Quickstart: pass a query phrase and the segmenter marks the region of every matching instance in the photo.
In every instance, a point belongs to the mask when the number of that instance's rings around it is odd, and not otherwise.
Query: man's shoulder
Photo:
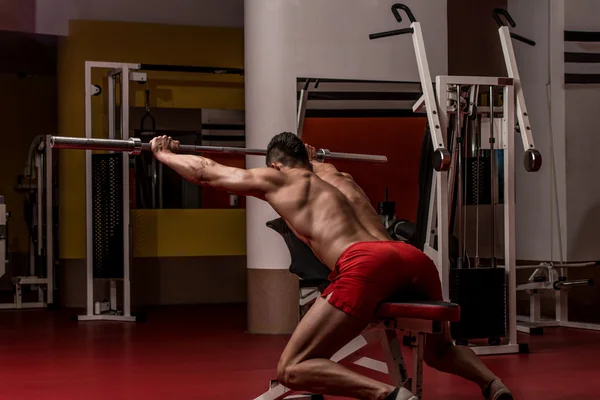
[[[254,175],[253,176],[259,179],[265,180],[273,183],[282,184],[286,183],[288,180],[287,174],[284,173],[273,168],[265,167],[260,167],[247,170]]]

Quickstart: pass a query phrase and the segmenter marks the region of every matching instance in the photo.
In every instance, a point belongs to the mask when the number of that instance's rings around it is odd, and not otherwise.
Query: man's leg
[[[471,349],[465,346],[455,346],[450,335],[450,326],[446,323],[442,334],[430,335],[426,338],[426,344],[424,354],[424,359],[427,365],[440,371],[459,376],[475,383],[484,391],[490,391],[489,398],[507,400],[512,398],[509,391],[502,385],[498,377],[491,371],[487,367]]]
[[[362,332],[366,324],[336,308],[320,297],[303,318],[291,338],[281,356],[278,367],[278,380],[286,386],[294,390],[304,390],[321,394],[373,400],[385,399],[395,388],[391,386],[366,377],[352,371],[337,363],[331,361],[330,357],[351,340]]]

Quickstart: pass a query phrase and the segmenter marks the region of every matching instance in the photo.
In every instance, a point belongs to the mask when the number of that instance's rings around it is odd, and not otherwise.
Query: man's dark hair
[[[266,161],[266,165],[269,166],[274,162],[279,162],[288,167],[308,167],[310,164],[308,153],[302,140],[296,135],[290,132],[283,132],[273,137],[267,147]]]

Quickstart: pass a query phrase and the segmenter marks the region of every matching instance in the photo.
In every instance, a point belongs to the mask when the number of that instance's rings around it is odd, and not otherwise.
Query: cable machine
[[[402,22],[401,11],[406,14],[411,23],[410,27],[370,35],[371,40],[407,34],[412,36],[423,94],[413,107],[414,112],[426,112],[432,149],[433,177],[430,194],[427,227],[421,246],[425,253],[436,262],[442,284],[444,299],[461,305],[461,321],[452,325],[453,336],[459,343],[472,345],[476,354],[502,354],[528,351],[526,346],[517,344],[516,303],[515,205],[515,160],[514,145],[516,132],[520,134],[525,153],[523,162],[527,171],[537,171],[541,166],[541,155],[535,147],[512,45],[513,38],[532,46],[535,42],[510,32],[500,19],[503,15],[514,28],[514,22],[505,10],[495,10],[494,17],[500,26],[499,33],[508,73],[508,77],[436,76],[435,85],[430,73],[421,26],[406,4],[393,4],[392,14],[398,22]],[[475,208],[476,254],[467,253],[467,212]],[[479,250],[483,243],[479,226],[484,206],[488,214],[490,231],[488,253],[484,259]],[[500,252],[496,251],[499,236],[503,236],[504,246]],[[487,339],[489,345],[473,345],[472,340]]]

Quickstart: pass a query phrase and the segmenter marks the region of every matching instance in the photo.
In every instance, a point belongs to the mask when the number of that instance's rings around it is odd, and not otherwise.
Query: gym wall
[[[35,0],[0,0],[0,10],[3,10],[0,14],[0,30],[26,32],[35,32]]]
[[[184,210],[132,210],[134,261],[132,265],[132,304],[139,305],[214,302],[244,302],[246,297],[245,244],[245,218],[243,209],[224,210],[188,209]],[[59,48],[59,134],[66,136],[84,136],[84,64],[85,60],[207,66],[243,67],[243,33],[241,29],[91,21],[70,21],[69,34]],[[64,151],[61,155],[60,174],[60,242],[62,303],[67,306],[83,306],[85,297],[85,196],[84,152]],[[244,91],[242,78],[165,73],[148,73],[150,91],[158,95],[151,105],[155,107],[244,109]],[[106,116],[101,97],[93,98],[94,136],[103,137],[107,133]],[[136,106],[143,106],[145,85],[132,85]],[[95,83],[104,84],[103,78],[101,73],[94,75]]]
[[[69,21],[74,20],[155,23],[192,26],[243,27],[243,0],[172,0],[168,1],[158,0],[35,0],[35,12],[36,32],[40,33],[67,36],[69,29]],[[5,0],[3,1],[22,2],[25,0]]]
[[[554,0],[550,2],[525,2],[509,0],[509,11],[517,23],[518,32],[537,41],[536,47],[514,46],[518,61],[536,145],[544,158],[542,169],[532,175],[518,168],[516,186],[517,201],[516,216],[517,240],[517,255],[519,259],[563,261],[570,262],[600,259],[600,249],[597,245],[596,229],[600,218],[600,182],[597,176],[597,160],[595,144],[598,128],[597,118],[600,95],[597,84],[565,84],[565,73],[599,73],[598,64],[565,63],[565,51],[598,53],[600,43],[565,42],[565,30],[599,32],[600,25],[596,17],[600,11],[598,2],[582,0]],[[569,319],[581,321],[599,321],[600,292],[596,286],[575,288],[569,292]],[[596,282],[600,282],[600,271],[597,267],[569,270],[569,278],[576,279],[591,278]],[[553,312],[553,298],[545,298],[542,308]],[[516,160],[523,154],[520,150]]]
[[[448,73],[452,75],[475,76],[503,76],[507,74],[502,55],[502,51],[498,33],[497,26],[492,18],[493,9],[500,8],[506,9],[508,0],[448,0],[448,16],[447,20],[448,26]]]
[[[509,10],[517,21],[519,32],[536,40],[536,47],[516,46],[515,50],[521,73],[528,106],[531,110],[534,139],[544,158],[542,169],[535,174],[529,174],[521,169],[517,169],[517,232],[522,239],[517,246],[518,258],[534,260],[547,259],[559,260],[561,252],[565,261],[594,260],[600,258],[600,251],[593,238],[595,234],[595,223],[600,217],[597,205],[600,198],[600,185],[596,176],[596,160],[593,143],[597,126],[596,118],[598,94],[597,84],[565,84],[565,72],[593,72],[597,64],[565,63],[565,51],[598,52],[598,43],[580,44],[576,42],[565,42],[564,30],[600,31],[600,23],[594,21],[590,10],[598,7],[597,3],[576,0],[566,3],[561,0],[538,6],[525,2],[509,1]],[[556,176],[556,193],[552,168],[553,157]],[[550,108],[552,117],[552,126],[550,126]],[[562,248],[559,241],[559,233],[562,239]],[[550,245],[554,251],[550,254]]]

